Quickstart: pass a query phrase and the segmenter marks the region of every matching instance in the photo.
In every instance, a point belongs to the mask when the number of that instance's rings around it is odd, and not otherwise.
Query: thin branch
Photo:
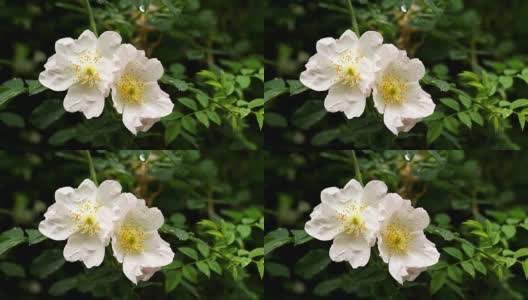
[[[97,175],[96,174],[95,169],[91,155],[89,150],[83,150],[87,160],[89,168],[90,176],[95,185],[98,185]]]
[[[348,8],[351,20],[351,24],[353,28],[354,31],[358,37],[360,36],[358,24],[356,16],[354,6],[353,8],[352,1],[350,0],[347,1],[348,5]]]
[[[89,0],[86,0],[84,1],[87,12],[89,16],[89,18],[90,26],[95,35],[98,36],[97,26],[96,25],[94,15]]]

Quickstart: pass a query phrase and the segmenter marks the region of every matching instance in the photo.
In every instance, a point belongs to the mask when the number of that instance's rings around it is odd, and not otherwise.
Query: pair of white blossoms
[[[138,199],[131,193],[121,193],[121,186],[117,181],[111,180],[104,181],[98,188],[91,180],[85,179],[76,190],[71,187],[62,187],[55,192],[55,203],[49,207],[44,215],[45,219],[39,225],[39,231],[48,238],[55,240],[68,240],[63,252],[66,261],[82,261],[87,268],[98,266],[102,263],[105,253],[105,247],[111,242],[114,255],[118,262],[123,263],[123,273],[135,284],[139,281],[145,281],[149,279],[163,266],[170,264],[173,260],[174,254],[168,243],[162,240],[157,230],[164,224],[164,218],[159,208],[147,207],[144,200]]]
[[[68,91],[63,103],[66,111],[71,112],[82,112],[88,119],[99,116],[103,111],[106,97],[112,92],[113,105],[119,113],[123,115],[123,122],[127,129],[136,135],[138,131],[147,131],[161,118],[171,113],[174,106],[168,94],[161,90],[157,82],[162,77],[164,70],[159,60],[146,58],[144,51],[140,50],[129,44],[121,44],[122,38],[118,33],[111,31],[104,32],[97,38],[93,32],[86,30],[76,40],[69,38],[64,38],[57,41],[55,45],[55,54],[49,58],[45,66],[45,70],[39,76],[40,83],[50,89],[56,91]]]
[[[405,281],[414,281],[420,273],[438,262],[440,255],[434,244],[427,239],[423,231],[429,224],[430,220],[427,212],[422,208],[414,208],[409,200],[404,200],[396,193],[387,193],[387,186],[382,181],[370,181],[364,188],[355,180],[350,180],[343,189],[332,187],[324,189],[321,193],[321,204],[315,207],[310,216],[312,218],[305,225],[305,231],[314,238],[325,241],[334,240],[329,252],[331,260],[338,262],[348,261],[354,269],[366,265],[370,259],[371,249],[377,241],[380,255],[384,262],[389,264],[389,273],[401,284]]]
[[[418,122],[423,118],[430,115],[434,112],[435,105],[429,94],[422,90],[419,81],[425,74],[424,64],[418,59],[408,59],[406,51],[397,49],[393,44],[383,44],[383,37],[378,32],[367,31],[359,39],[354,32],[347,29],[338,40],[329,37],[319,40],[316,45],[317,53],[308,60],[305,71],[301,73],[300,80],[306,87],[318,91],[329,91],[324,103],[325,109],[330,112],[343,111],[348,119],[361,116],[365,110],[366,98],[373,94],[374,105],[378,112],[384,115],[384,122],[388,129],[396,135],[400,132],[408,132]]]

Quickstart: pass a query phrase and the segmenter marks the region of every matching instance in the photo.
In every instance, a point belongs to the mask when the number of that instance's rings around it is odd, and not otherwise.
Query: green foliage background
[[[176,255],[173,263],[163,268],[148,281],[135,286],[122,274],[122,266],[117,263],[108,247],[102,266],[86,269],[81,262],[71,263],[65,262],[62,252],[65,242],[46,239],[36,229],[47,207],[53,203],[55,190],[64,186],[76,187],[90,175],[86,151],[68,151],[52,153],[20,153],[0,151],[0,164],[3,198],[0,209],[0,298],[5,299],[157,299],[262,299],[264,288],[262,278],[264,270],[263,245],[263,170],[261,153],[252,151],[235,153],[186,151],[127,151],[114,152],[98,151],[92,153],[94,166],[99,182],[108,179],[118,180],[123,187],[123,192],[130,192],[147,201],[148,205],[159,207],[165,218],[165,224],[160,230],[161,237],[169,242]]]
[[[525,299],[528,292],[526,283],[528,279],[528,178],[524,176],[528,163],[528,158],[523,152],[453,151],[361,151],[356,153],[358,164],[352,151],[340,151],[273,153],[267,155],[265,196],[267,203],[265,247],[266,267],[265,287],[267,296],[271,299],[281,296],[290,299],[398,299]],[[430,215],[431,224],[426,230],[427,237],[435,243],[441,255],[439,263],[431,267],[414,281],[400,286],[390,275],[387,268],[374,249],[367,267],[352,270],[345,262],[339,263],[331,262],[328,253],[331,243],[312,239],[303,229],[313,208],[320,203],[320,191],[327,187],[336,186],[341,188],[354,176],[356,164],[360,168],[364,184],[373,179],[385,181],[390,192],[399,193],[403,198],[410,199],[415,207],[424,207]]]
[[[276,147],[328,147],[378,149],[464,149],[477,145],[493,149],[518,149],[527,145],[523,136],[528,107],[528,2],[521,0],[502,1],[486,0],[352,0],[360,32],[372,30],[382,33],[385,43],[392,43],[407,51],[410,56],[421,59],[427,70],[427,75],[421,82],[423,88],[431,94],[436,106],[435,113],[411,130],[396,137],[385,128],[382,117],[374,110],[371,98],[362,117],[347,120],[343,113],[327,113],[322,105],[326,92],[307,91],[298,80],[309,57],[315,53],[316,41],[325,37],[337,38],[347,29],[352,29],[347,0],[332,1],[320,0],[315,1],[288,0],[284,1],[267,1],[266,16],[266,73],[265,96],[267,115],[265,137]]]
[[[213,145],[234,149],[254,149],[263,143],[260,133],[264,117],[262,94],[264,72],[262,60],[263,34],[262,2],[257,0],[246,1],[194,0],[91,0],[97,31],[114,30],[121,34],[125,43],[132,43],[139,49],[145,50],[148,57],[159,58],[165,69],[165,76],[160,80],[162,89],[169,93],[175,105],[174,112],[150,130],[135,137],[127,131],[108,97],[102,116],[87,121],[80,113],[71,114],[64,111],[61,103],[67,93],[48,91],[36,81],[48,57],[53,54],[55,41],[64,37],[77,38],[82,31],[91,28],[84,0],[24,0],[18,1],[0,0],[0,32],[4,45],[0,51],[0,132],[5,138],[0,142],[0,146],[23,147],[82,147],[123,149],[128,148],[156,148],[191,149]]]

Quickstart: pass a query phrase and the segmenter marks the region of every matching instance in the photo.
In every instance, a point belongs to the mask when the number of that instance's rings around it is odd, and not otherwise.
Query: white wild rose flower
[[[103,112],[105,99],[109,94],[115,68],[114,54],[121,43],[121,37],[118,33],[111,31],[104,32],[98,39],[90,30],[85,30],[76,41],[71,38],[62,38],[55,43],[55,54],[49,58],[45,65],[45,69],[39,76],[39,80],[42,85],[54,91],[68,91],[63,103],[65,110],[69,112],[82,112],[88,119],[99,116]]]
[[[378,235],[378,246],[380,254],[384,262],[389,264],[389,271],[393,278],[401,284],[406,281],[412,281],[416,279],[420,273],[438,262],[440,255],[434,244],[427,239],[423,231],[428,226],[430,221],[428,213],[422,208],[414,208],[409,200],[402,199],[398,194],[390,193],[382,200],[381,209],[382,221]]]
[[[378,65],[379,71],[376,76],[375,82],[373,86],[373,96],[374,104],[379,113],[384,114],[384,123],[389,130],[396,135],[400,132],[408,132],[418,122],[423,118],[429,116],[434,112],[435,106],[430,95],[421,88],[419,81],[425,74],[425,69],[423,64],[418,58],[410,59],[407,56],[406,51],[397,49],[393,44],[385,44],[379,48],[377,53],[379,57]]]
[[[354,179],[349,181],[343,189],[335,187],[326,188],[321,193],[321,204],[315,207],[310,216],[312,218],[305,225],[305,231],[314,238],[324,241],[334,240],[329,253],[331,259],[337,262],[348,261],[353,268],[364,266],[369,262],[371,247],[375,244],[378,231],[380,218],[378,210],[378,205],[387,192],[387,186],[382,181],[370,181],[364,188]]]
[[[113,220],[112,209],[115,199],[120,195],[121,185],[116,181],[110,180],[104,181],[98,188],[90,179],[85,179],[77,189],[66,187],[58,189],[55,193],[55,203],[49,207],[44,215],[45,219],[39,225],[39,231],[48,238],[55,240],[68,240],[63,252],[66,261],[81,261],[89,268],[100,265],[104,259],[105,248],[109,243],[111,233],[113,229]]]
[[[116,216],[114,230],[112,234],[112,247],[114,255],[119,262],[123,264],[123,272],[135,285],[139,281],[145,281],[149,279],[163,266],[170,264],[173,260],[174,254],[168,243],[161,239],[158,230],[164,223],[164,218],[161,212],[158,208],[151,208],[147,207],[144,200],[138,199],[132,194],[128,193],[124,193],[118,198],[114,213]]]
[[[308,60],[305,71],[301,73],[300,80],[305,86],[313,90],[320,91],[329,90],[324,102],[325,109],[329,112],[343,111],[348,119],[361,116],[365,109],[366,99],[370,94],[375,75],[378,69],[377,64],[378,58],[376,54],[377,50],[382,44],[383,38],[378,32],[370,31],[364,33],[359,39],[353,31],[347,29],[338,40],[329,37],[319,40],[316,45],[317,53]]]
[[[162,77],[164,70],[162,65],[158,59],[147,59],[144,51],[138,50],[133,46],[129,44],[123,44],[117,51],[116,56],[119,58],[117,62],[118,66],[114,82],[112,84],[112,98],[114,106],[119,113],[123,115],[123,122],[127,129],[136,135],[138,131],[147,131],[162,117],[169,115],[172,111],[174,106],[168,94],[162,91],[157,81]]]

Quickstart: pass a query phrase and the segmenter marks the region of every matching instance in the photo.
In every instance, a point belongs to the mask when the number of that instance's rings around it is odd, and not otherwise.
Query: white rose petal
[[[159,119],[170,114],[174,106],[168,94],[161,90],[157,82],[163,74],[163,67],[158,59],[149,59],[145,56],[145,52],[138,50],[133,46],[129,44],[124,44],[118,50],[116,55],[120,58],[118,62],[118,68],[116,73],[115,80],[112,84],[112,98],[114,106],[119,113],[123,115],[123,122],[129,131],[135,134],[140,131],[146,131],[152,127]]]
[[[104,247],[109,244],[111,233],[113,229],[113,218],[112,211],[115,204],[114,200],[118,197],[122,189],[118,182],[110,180],[105,181],[98,188],[91,180],[85,179],[77,189],[65,187],[58,189],[55,194],[55,203],[49,207],[44,215],[45,219],[39,224],[39,231],[44,235],[53,240],[68,240],[64,252],[64,256],[67,261],[81,261],[89,268],[100,265],[104,257]]]
[[[370,256],[370,248],[375,244],[380,222],[379,210],[381,198],[385,196],[387,189],[386,185],[380,181],[371,181],[364,188],[355,180],[350,180],[343,189],[332,187],[324,189],[321,193],[321,204],[315,207],[310,219],[305,225],[305,231],[310,235],[319,240],[333,240],[329,255],[333,261],[348,261],[353,268],[364,266],[368,263]]]
[[[333,112],[343,111],[348,119],[361,116],[365,108],[366,98],[370,95],[372,86],[378,69],[377,65],[379,58],[376,53],[383,40],[380,34],[372,31],[366,32],[359,38],[352,31],[346,30],[338,40],[331,38],[324,38],[318,41],[316,45],[317,53],[311,57],[306,65],[306,70],[300,74],[300,81],[309,88],[318,91],[330,90],[325,100],[326,111]]]
[[[385,44],[379,48],[377,52],[379,69],[373,87],[373,96],[374,104],[379,113],[384,114],[384,122],[388,129],[396,135],[400,132],[407,132],[418,122],[423,118],[431,115],[434,111],[435,105],[429,94],[424,91],[419,84],[419,80],[425,75],[425,69],[422,63],[419,59],[409,59],[405,51],[399,50],[392,44]]]
[[[66,38],[58,40],[55,45],[56,53],[50,57],[45,65],[45,70],[38,76],[41,84],[55,91],[64,91],[69,89],[64,102],[64,109],[69,112],[82,112],[88,119],[99,116],[103,111],[105,99],[109,94],[115,68],[114,54],[121,42],[121,36],[115,32],[104,32],[98,39],[91,31],[85,30],[77,40]]]
[[[144,200],[137,199],[135,196],[129,193],[124,193],[119,197],[117,205],[114,210],[114,215],[116,216],[114,230],[112,234],[112,247],[114,255],[119,262],[123,263],[123,272],[135,285],[139,281],[147,280],[161,267],[169,264],[173,261],[174,254],[168,243],[162,240],[157,230],[163,225],[164,221],[163,215],[159,209],[147,207]]]
[[[429,224],[429,217],[425,209],[412,207],[411,202],[403,199],[397,194],[390,193],[385,196],[381,205],[381,209],[382,221],[378,235],[378,246],[380,255],[384,261],[389,264],[389,273],[401,284],[406,281],[413,281],[422,271],[438,262],[440,255],[434,244],[427,239],[423,231]]]

